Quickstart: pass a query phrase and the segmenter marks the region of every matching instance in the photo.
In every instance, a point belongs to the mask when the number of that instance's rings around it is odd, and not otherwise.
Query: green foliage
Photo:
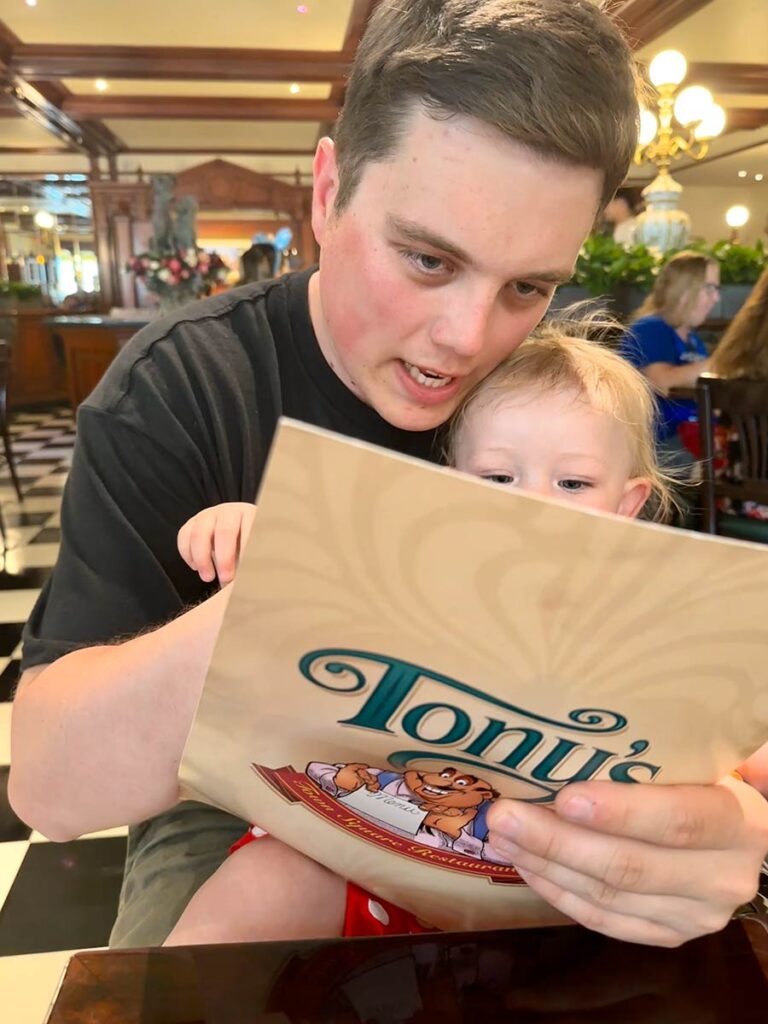
[[[19,282],[5,281],[0,281],[0,298],[11,298],[20,301],[26,301],[35,299],[39,299],[42,295],[42,291],[40,287]]]
[[[593,235],[586,240],[578,258],[572,283],[586,288],[593,295],[603,295],[628,286],[649,291],[660,268],[680,250],[669,250],[661,256],[656,255],[643,244],[625,248],[607,236]],[[761,240],[753,247],[722,240],[715,243],[695,242],[685,246],[685,250],[701,252],[716,259],[720,263],[721,285],[753,285],[768,266],[768,254]]]
[[[754,284],[768,265],[768,258],[762,240],[754,246],[749,246],[722,241],[715,244],[712,248],[712,253],[718,260],[720,264],[721,284],[748,285]]]
[[[597,296],[606,294],[620,287],[632,286],[642,289],[650,289],[658,269],[658,260],[645,245],[625,247],[614,241],[612,237],[601,235],[591,235],[585,242],[577,260],[574,276],[571,283],[584,287],[593,295]]]

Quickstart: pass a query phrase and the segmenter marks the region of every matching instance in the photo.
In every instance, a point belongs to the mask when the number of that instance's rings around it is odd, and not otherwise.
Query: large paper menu
[[[182,793],[232,811],[356,883],[441,928],[476,928],[549,923],[560,919],[494,852],[488,842],[487,811],[500,795],[547,805],[568,782],[601,778],[627,784],[713,783],[768,740],[768,548],[627,520],[525,495],[284,419],[278,428],[250,540],[244,552],[180,770]]]

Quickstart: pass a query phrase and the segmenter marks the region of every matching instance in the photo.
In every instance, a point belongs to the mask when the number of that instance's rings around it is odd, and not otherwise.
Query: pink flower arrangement
[[[208,253],[203,250],[193,248],[182,252],[167,254],[144,253],[131,258],[126,265],[126,269],[144,282],[148,289],[163,297],[174,291],[182,291],[191,298],[198,296],[210,290],[211,286],[225,282],[229,274],[229,269],[218,253]]]

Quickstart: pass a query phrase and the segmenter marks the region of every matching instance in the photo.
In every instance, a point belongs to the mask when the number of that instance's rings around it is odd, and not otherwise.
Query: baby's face
[[[559,499],[584,507],[629,516],[636,516],[649,496],[650,487],[646,480],[631,477],[631,452],[626,429],[612,416],[594,409],[574,390],[542,394],[526,391],[504,396],[490,395],[486,401],[480,400],[469,412],[457,438],[455,469],[540,496]]]

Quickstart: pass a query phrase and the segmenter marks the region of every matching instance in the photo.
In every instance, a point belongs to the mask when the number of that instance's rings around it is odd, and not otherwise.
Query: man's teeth
[[[416,366],[405,361],[404,366],[411,377],[417,382],[423,386],[434,388],[440,388],[445,386],[454,379],[449,376],[428,375],[423,372]]]
[[[426,785],[423,787],[424,791],[433,794],[442,796],[448,794],[449,790],[439,788]]]

